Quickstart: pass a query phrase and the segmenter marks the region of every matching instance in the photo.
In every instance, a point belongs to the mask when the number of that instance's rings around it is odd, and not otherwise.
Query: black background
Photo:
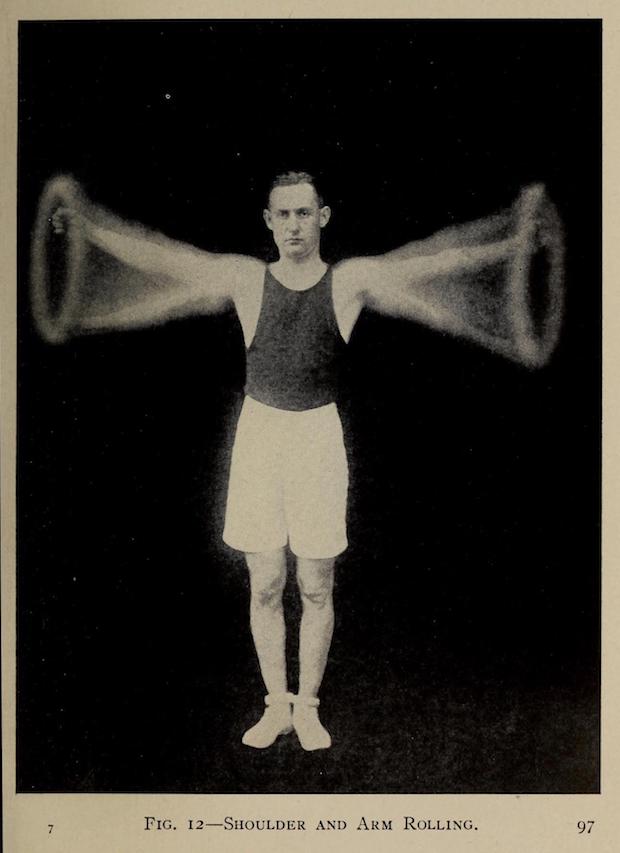
[[[600,269],[600,23],[595,21],[389,21],[21,23],[20,29],[20,268],[18,506],[18,785],[20,791],[320,792],[592,792],[598,790],[599,635]],[[192,319],[138,332],[92,336],[55,347],[43,343],[32,329],[27,299],[29,235],[42,183],[54,173],[73,173],[91,197],[119,214],[204,248],[269,256],[271,238],[260,220],[265,188],[273,173],[290,167],[318,172],[334,213],[325,235],[325,259],[383,251],[506,206],[528,182],[543,180],[564,218],[568,249],[566,322],[559,347],[548,368],[531,372],[476,347],[406,322],[363,314],[351,340],[347,397],[341,403],[351,467],[350,548],[337,562],[337,627],[322,693],[322,715],[335,740],[329,752],[305,755],[292,736],[259,754],[240,746],[240,735],[259,715],[263,691],[247,625],[248,590],[243,559],[220,542],[230,439],[243,382],[243,341],[235,315]],[[286,600],[294,622],[298,605],[292,584]]]

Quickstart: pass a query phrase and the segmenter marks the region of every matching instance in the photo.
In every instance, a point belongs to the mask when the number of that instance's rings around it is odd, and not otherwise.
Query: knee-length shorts
[[[348,469],[341,423],[335,403],[304,411],[277,410],[246,396],[239,418],[232,455],[223,539],[232,548],[246,552],[271,551],[289,544],[292,552],[301,558],[332,558],[347,548],[346,517]]]

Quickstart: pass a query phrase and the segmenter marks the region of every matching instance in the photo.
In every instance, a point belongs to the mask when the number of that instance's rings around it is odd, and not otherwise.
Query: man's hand
[[[62,206],[56,209],[49,220],[55,234],[60,235],[65,234],[69,228],[73,228],[78,227],[83,228],[85,224],[84,216],[74,208]]]

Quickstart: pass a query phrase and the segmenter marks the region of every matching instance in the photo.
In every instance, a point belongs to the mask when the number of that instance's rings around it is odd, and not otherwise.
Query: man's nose
[[[294,216],[289,219],[288,224],[288,229],[290,233],[297,233],[300,229],[300,223],[298,219]]]

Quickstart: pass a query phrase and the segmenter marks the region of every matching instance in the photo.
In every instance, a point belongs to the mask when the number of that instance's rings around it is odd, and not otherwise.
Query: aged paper
[[[9,851],[301,850],[427,850],[616,850],[614,803],[618,801],[617,673],[617,546],[617,330],[620,305],[615,293],[617,201],[618,14],[610,3],[414,3],[317,5],[294,3],[31,2],[9,2],[2,15],[5,68],[3,111],[2,537],[3,841]],[[50,346],[38,340],[31,327],[27,288],[30,222],[45,181],[55,173],[73,173],[96,203],[183,241],[218,250],[264,254],[270,246],[248,212],[225,195],[227,168],[233,191],[260,204],[261,181],[243,190],[254,169],[281,169],[289,131],[297,165],[305,151],[311,170],[325,156],[338,244],[329,246],[333,257],[377,253],[508,205],[524,185],[544,180],[566,222],[568,347],[548,384],[446,338],[447,355],[429,331],[411,344],[402,319],[389,328],[360,320],[353,372],[357,399],[347,409],[360,493],[378,500],[356,499],[351,527],[358,534],[336,587],[337,640],[324,685],[330,704],[345,696],[346,708],[331,712],[335,744],[327,754],[304,753],[291,740],[257,756],[236,743],[260,710],[261,692],[246,625],[221,625],[213,614],[241,611],[247,591],[242,560],[185,514],[222,516],[224,466],[199,448],[200,435],[226,459],[235,398],[195,362],[184,373],[183,358],[230,359],[225,378],[239,391],[239,327],[211,325],[212,341],[200,350],[202,327],[169,325],[158,338],[141,331]],[[579,159],[598,150],[596,21],[601,21],[604,64],[604,440],[600,763],[596,691],[598,563],[596,501],[598,206],[597,164]],[[461,73],[484,88],[491,76],[506,73],[505,96],[513,106],[486,104],[499,118],[488,140],[472,134],[466,98],[446,117],[432,106],[434,72],[440,87],[456,91]],[[220,43],[218,107],[212,123],[194,117],[208,108],[192,75],[198,28],[214,23],[210,44]],[[393,113],[406,84],[390,77],[405,54],[405,22],[420,22],[410,44],[443,70],[425,69],[397,123]],[[243,74],[270,81],[300,124],[271,118],[272,102],[252,104],[230,97]],[[401,454],[409,427],[445,436],[445,457],[434,466],[412,442],[416,468],[403,456],[400,474],[387,447],[392,440]],[[299,21],[300,56],[238,45],[243,20],[271,47],[275,25]],[[531,108],[534,67],[549,98],[556,63],[576,81],[574,103],[565,88],[557,94],[565,141],[549,119],[542,95]],[[420,382],[419,399],[447,418],[425,421],[409,395],[399,425],[386,430],[389,394],[408,382]],[[413,571],[403,546],[409,473],[413,507],[429,526],[416,545],[418,587],[397,573]],[[434,377],[455,395],[455,406],[423,383],[423,368],[404,364],[416,355],[439,360]],[[511,77],[484,30],[504,18],[513,59]],[[554,19],[581,22],[572,64]],[[507,668],[483,653],[487,629],[494,643],[505,637]],[[70,45],[85,64],[71,69],[48,45]],[[588,610],[587,639],[571,637],[569,619]],[[376,29],[402,18],[402,27],[376,36],[352,24],[376,19]],[[406,188],[417,180],[429,209],[418,216]],[[101,29],[73,37],[58,25],[88,20]],[[492,396],[504,417],[473,416],[467,405],[488,405]],[[58,107],[58,127],[40,125],[47,98]],[[22,95],[19,197],[16,176],[18,94]],[[481,188],[451,161],[479,176],[488,156],[490,178]],[[110,112],[98,114],[86,96],[102,89]],[[331,54],[337,25],[351,66]],[[503,134],[514,161],[501,170],[497,151]],[[427,168],[443,176],[433,209]],[[469,581],[448,561],[461,547]],[[80,100],[60,73],[82,76]],[[268,120],[245,127],[240,106]],[[214,571],[203,580],[192,542]],[[201,173],[202,158],[222,157],[222,166]],[[548,33],[522,29],[542,18],[550,18]],[[571,418],[555,446],[550,427]],[[476,555],[493,554],[498,564],[476,567]],[[441,130],[420,127],[419,116],[434,116]],[[323,21],[322,41],[302,26]],[[319,99],[333,103],[333,132]],[[169,50],[155,48],[157,21]],[[207,151],[198,127],[218,141]],[[218,403],[188,404],[200,392]],[[433,511],[453,519],[445,533]],[[18,24],[23,50],[18,90]],[[112,109],[114,80],[118,85],[119,114]],[[120,36],[112,22],[134,21]],[[569,491],[584,521],[581,536]],[[367,96],[378,79],[386,94]],[[393,158],[382,181],[381,156]],[[552,469],[565,491],[549,486]],[[304,67],[310,82],[294,89]],[[392,462],[392,482],[378,470]],[[356,598],[356,571],[366,592]],[[57,141],[77,135],[64,152]],[[169,107],[167,136],[158,137]],[[505,451],[492,429],[513,445]],[[517,496],[501,481],[513,477]],[[528,80],[517,83],[519,61]],[[485,70],[480,55],[496,58]],[[529,493],[527,478],[541,472]],[[185,21],[183,34],[167,29]]]

